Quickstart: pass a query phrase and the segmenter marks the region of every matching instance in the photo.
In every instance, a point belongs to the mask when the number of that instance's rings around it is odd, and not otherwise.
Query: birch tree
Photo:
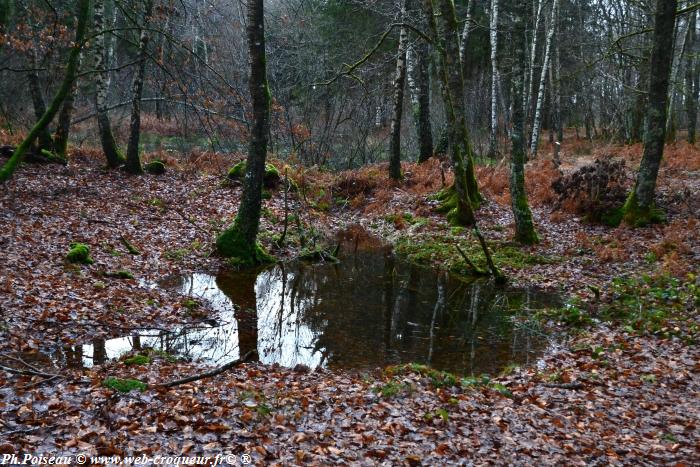
[[[695,145],[696,139],[697,113],[698,97],[700,90],[700,60],[698,54],[697,19],[698,11],[693,11],[690,19],[691,23],[689,31],[690,33],[689,53],[687,54],[686,71],[686,109],[688,125],[688,141],[691,145]]]
[[[406,77],[406,50],[408,39],[408,34],[404,25],[400,29],[395,76],[393,85],[394,89],[393,104],[391,124],[389,174],[392,179],[397,180],[401,179],[401,128],[403,109],[404,92]],[[404,2],[401,15],[402,21],[405,21],[405,16],[406,6]]]
[[[132,104],[130,122],[130,134],[128,142],[125,167],[126,171],[133,174],[139,174],[143,173],[139,152],[141,100],[143,91],[147,56],[147,47],[149,38],[148,33],[148,28],[153,5],[153,0],[148,0],[144,3],[143,24],[140,31],[137,68],[132,81]]]
[[[538,36],[542,14],[543,7],[545,0],[537,0],[537,6],[535,15],[535,19],[530,50],[529,71],[527,78],[524,84],[525,93],[523,95],[523,106],[526,124],[529,119],[530,110],[531,104],[531,97],[533,92],[532,88],[534,81],[535,64],[538,41]]]
[[[623,218],[627,223],[637,226],[661,221],[663,217],[654,204],[656,183],[664,148],[666,125],[669,80],[673,55],[673,34],[677,4],[677,0],[656,0],[653,46],[650,63],[649,93],[646,128],[643,154],[635,185],[622,209]]]
[[[491,70],[491,121],[489,147],[489,156],[494,157],[497,153],[497,131],[498,127],[497,112],[498,105],[497,102],[497,92],[499,76],[497,62],[498,17],[498,11],[499,5],[498,0],[491,0],[490,31],[490,48]]]
[[[421,40],[416,44],[409,46],[407,50],[407,77],[410,94],[412,113],[415,124],[419,149],[418,162],[426,162],[433,154],[432,127],[430,116],[430,76],[428,72],[428,52],[426,44]]]
[[[531,139],[530,154],[531,158],[536,158],[539,144],[539,136],[542,124],[543,109],[545,94],[545,87],[549,66],[551,47],[555,29],[554,25],[556,21],[559,0],[552,0],[552,7],[549,28],[547,32],[544,55],[541,73],[533,122]]]

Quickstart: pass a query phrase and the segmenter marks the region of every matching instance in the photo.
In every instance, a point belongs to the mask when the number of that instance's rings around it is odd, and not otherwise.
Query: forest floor
[[[586,222],[580,205],[559,203],[550,185],[560,175],[549,161],[528,164],[528,189],[541,242],[529,248],[512,244],[512,222],[507,191],[507,166],[480,166],[479,179],[486,201],[478,213],[481,229],[511,283],[560,291],[569,304],[536,317],[561,333],[560,345],[550,348],[536,367],[513,368],[501,375],[462,379],[414,365],[365,373],[297,370],[248,363],[212,378],[167,389],[158,384],[203,371],[200,365],[175,361],[163,355],[150,355],[148,365],[127,365],[123,359],[84,370],[56,368],[45,354],[62,346],[128,334],[131,330],[149,327],[169,328],[206,317],[192,312],[183,296],[146,286],[163,277],[195,271],[215,271],[227,265],[211,251],[215,234],[231,221],[240,197],[240,186],[225,181],[225,171],[236,158],[205,153],[167,160],[170,169],[164,175],[133,177],[104,170],[95,152],[76,150],[68,167],[25,165],[0,192],[0,364],[5,368],[0,393],[0,453],[115,455],[250,455],[255,464],[328,464],[332,463],[433,465],[458,463],[523,465],[561,463],[576,465],[657,464],[692,465],[700,462],[700,354],[698,347],[700,288],[700,150],[681,144],[668,147],[659,182],[659,204],[667,213],[667,223],[642,229],[612,228]],[[438,160],[422,165],[404,164],[405,181],[398,185],[388,182],[384,165],[336,174],[290,167],[286,171],[296,186],[285,209],[284,189],[272,190],[263,213],[261,242],[279,259],[290,259],[313,248],[333,247],[334,231],[366,231],[393,244],[397,252],[413,261],[465,273],[466,266],[454,247],[456,242],[478,264],[484,262],[468,230],[450,227],[435,209],[434,194],[450,181]],[[570,173],[595,157],[612,155],[627,161],[626,173],[632,173],[642,148],[609,146],[581,158],[564,150],[563,172]],[[131,378],[148,384],[147,390],[120,393],[102,385],[106,377]],[[95,264],[79,266],[65,261],[71,242],[87,244]],[[275,247],[287,214],[300,220],[289,224],[285,247]],[[141,252],[130,254],[123,239]]]

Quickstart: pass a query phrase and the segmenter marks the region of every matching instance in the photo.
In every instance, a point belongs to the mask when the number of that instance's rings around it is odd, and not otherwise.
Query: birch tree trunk
[[[430,116],[430,76],[428,72],[428,65],[427,61],[428,53],[428,49],[425,43],[421,41],[414,46],[410,46],[407,51],[407,73],[409,88],[411,96],[411,102],[412,112],[416,128],[419,150],[418,163],[426,162],[433,154],[432,127]]]
[[[498,11],[499,5],[498,0],[491,0],[490,31],[490,54],[492,74],[491,79],[491,121],[489,147],[489,156],[494,158],[497,153],[497,131],[498,127],[497,112],[498,107],[497,92],[498,77],[497,54],[498,22]]]
[[[404,92],[406,77],[406,50],[408,38],[406,27],[401,27],[400,32],[397,57],[394,85],[394,94],[391,125],[389,174],[392,179],[397,180],[401,179],[401,128],[403,109]],[[405,16],[406,5],[404,4],[401,17],[404,22]]]
[[[266,262],[271,259],[262,249],[256,240],[260,221],[262,189],[267,149],[267,141],[270,125],[270,114],[271,98],[266,75],[266,63],[263,0],[247,0],[247,34],[250,69],[250,77],[249,86],[254,120],[251,130],[246,172],[242,197],[237,216],[233,224],[217,238],[216,244],[218,252],[223,256],[234,258],[242,265],[252,265]]]
[[[526,51],[524,41],[519,39],[524,37],[525,12],[522,4],[518,3],[514,8],[514,16],[513,33],[515,38],[513,64],[511,72],[513,83],[512,111],[511,150],[511,165],[510,184],[511,204],[515,222],[515,240],[524,244],[533,244],[538,242],[538,237],[534,226],[525,188],[524,164],[526,156],[525,124],[525,114],[523,106],[523,96],[526,92],[524,71],[526,62]]]
[[[530,155],[533,159],[536,158],[539,142],[539,135],[541,130],[545,92],[546,79],[549,65],[552,40],[554,35],[555,27],[555,23],[557,19],[557,12],[559,0],[553,0],[549,29],[547,33],[545,46],[544,57],[541,75],[539,82],[539,89],[537,98],[531,138]]]
[[[650,64],[650,76],[647,124],[644,141],[644,152],[634,187],[622,209],[623,218],[628,223],[635,226],[661,221],[663,217],[654,205],[655,191],[659,168],[663,154],[666,126],[669,80],[673,55],[673,34],[677,5],[677,0],[656,0],[656,7],[653,46]]]
[[[523,95],[523,105],[525,128],[529,119],[531,104],[531,97],[533,92],[535,64],[538,41],[538,36],[544,2],[544,0],[538,0],[535,17],[535,22],[533,31],[531,47],[530,51],[529,70],[524,86],[525,91]]]
[[[79,0],[77,7],[77,12],[78,20],[75,38],[66,67],[64,78],[56,94],[51,103],[42,116],[32,128],[26,137],[15,150],[11,156],[0,170],[0,182],[6,181],[12,176],[18,165],[23,159],[27,151],[39,135],[48,125],[58,112],[62,103],[75,79],[77,73],[78,61],[86,32],[90,9],[90,0]]]
[[[94,51],[94,65],[96,72],[94,76],[96,91],[95,102],[99,134],[102,147],[109,168],[116,168],[126,161],[120,153],[113,135],[107,109],[107,98],[109,86],[109,72],[105,71],[109,64],[108,58],[111,54],[111,41],[108,34],[105,33],[95,39]],[[95,33],[105,30],[104,5],[104,0],[95,0],[94,13]]]
[[[553,108],[552,117],[552,125],[556,138],[554,142],[554,152],[553,159],[556,167],[560,167],[560,151],[563,140],[563,131],[561,107],[561,78],[560,57],[559,53],[560,49],[558,40],[554,45],[551,67],[552,84],[551,87],[551,99]],[[557,24],[552,25],[555,29],[555,34],[558,38]]]
[[[143,24],[140,34],[137,69],[132,80],[132,104],[130,124],[130,134],[127,147],[126,161],[125,168],[127,172],[134,174],[139,174],[143,173],[139,152],[141,99],[143,91],[147,54],[147,46],[149,38],[147,31],[153,5],[153,0],[147,0],[144,5]]]

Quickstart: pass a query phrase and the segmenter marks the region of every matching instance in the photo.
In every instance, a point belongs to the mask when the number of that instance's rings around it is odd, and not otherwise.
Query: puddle
[[[311,368],[368,369],[401,363],[416,362],[463,375],[497,373],[507,365],[532,363],[542,354],[549,341],[538,331],[518,324],[511,315],[522,308],[535,309],[558,304],[555,296],[530,290],[498,288],[486,280],[468,283],[454,277],[405,263],[385,249],[375,247],[369,250],[345,248],[346,253],[339,264],[287,263],[256,272],[221,274],[217,276],[201,273],[161,281],[158,286],[208,302],[219,314],[215,321],[169,332],[147,328],[121,338],[97,341],[63,350],[62,360],[68,365],[89,367],[116,358],[128,351],[150,348],[188,359],[219,365],[257,348],[260,361],[292,367],[300,363]]]

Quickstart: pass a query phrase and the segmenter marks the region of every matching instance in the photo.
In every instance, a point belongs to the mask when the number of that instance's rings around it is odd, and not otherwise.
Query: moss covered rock
[[[94,260],[90,256],[89,246],[85,245],[84,243],[70,243],[70,249],[66,257],[67,260],[72,263],[87,264],[93,264]]]
[[[113,377],[108,377],[102,382],[103,386],[116,391],[124,393],[127,393],[134,390],[143,391],[147,389],[147,384],[141,381],[132,379],[125,379]]]
[[[279,182],[281,178],[279,171],[275,166],[269,163],[266,163],[265,168],[265,172],[263,181],[266,188],[270,188],[275,187]],[[228,178],[232,180],[242,180],[245,175],[247,165],[245,159],[232,167],[228,173]]]
[[[160,175],[165,173],[166,169],[165,163],[162,161],[157,159],[150,162],[145,165],[145,172],[156,175]]]

